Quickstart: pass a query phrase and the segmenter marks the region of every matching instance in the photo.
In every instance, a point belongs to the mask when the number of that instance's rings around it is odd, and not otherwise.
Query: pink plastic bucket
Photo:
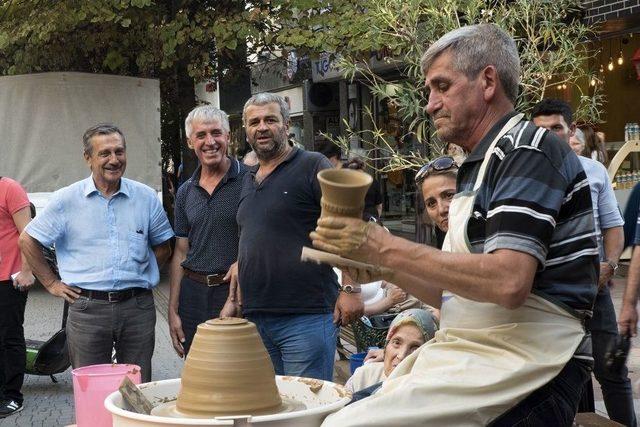
[[[77,427],[102,427],[112,426],[112,419],[111,415],[104,406],[104,401],[107,396],[118,389],[125,376],[129,377],[133,383],[140,384],[141,378],[139,366],[131,364],[101,364],[83,367],[72,370],[76,421]]]

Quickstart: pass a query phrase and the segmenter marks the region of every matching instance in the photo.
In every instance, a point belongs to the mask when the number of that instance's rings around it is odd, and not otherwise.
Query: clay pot
[[[178,412],[193,417],[210,417],[224,415],[251,415],[278,409],[283,404],[275,382],[275,373],[271,360],[257,331],[255,324],[241,318],[220,318],[207,321],[199,325],[182,372],[181,386],[176,405]]]
[[[373,179],[369,174],[358,170],[344,169],[326,169],[319,172],[317,177],[320,184],[322,193],[321,204],[321,217],[330,216],[336,216],[362,218],[364,207],[364,200],[368,189],[372,183]]]

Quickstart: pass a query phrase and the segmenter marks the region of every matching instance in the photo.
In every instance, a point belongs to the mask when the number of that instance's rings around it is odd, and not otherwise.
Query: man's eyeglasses
[[[458,169],[458,166],[455,161],[453,157],[448,155],[439,157],[431,161],[419,169],[415,176],[415,180],[416,184],[420,184],[431,172],[436,171],[446,171],[452,169]]]

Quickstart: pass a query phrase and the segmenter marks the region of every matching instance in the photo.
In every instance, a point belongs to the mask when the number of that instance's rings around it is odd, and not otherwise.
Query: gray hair
[[[281,96],[276,94],[267,92],[263,92],[252,96],[245,104],[243,108],[243,112],[242,117],[243,121],[246,125],[246,111],[248,107],[254,105],[261,106],[272,103],[275,103],[279,105],[281,114],[284,124],[288,124],[290,115],[289,106],[285,99]]]
[[[192,123],[196,121],[204,123],[208,122],[217,121],[221,126],[225,133],[229,133],[230,131],[229,119],[227,113],[211,105],[203,105],[195,108],[189,113],[185,120],[185,130],[187,138],[191,138],[192,127]]]
[[[513,38],[495,24],[477,24],[459,28],[447,33],[428,48],[421,60],[421,68],[425,75],[433,63],[445,51],[451,52],[453,56],[453,64],[456,70],[464,74],[470,79],[475,78],[480,71],[490,65],[495,67],[506,96],[515,104],[518,94],[518,87],[520,80],[520,61],[517,47]]]
[[[126,143],[124,135],[120,129],[113,124],[109,123],[100,123],[91,127],[86,130],[83,136],[83,152],[85,155],[92,156],[93,147],[91,141],[92,138],[97,135],[108,135],[116,133],[121,137],[123,144],[126,150]]]

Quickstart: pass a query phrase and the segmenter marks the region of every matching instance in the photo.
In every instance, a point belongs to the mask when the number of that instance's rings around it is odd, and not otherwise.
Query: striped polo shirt
[[[598,252],[589,184],[581,163],[568,144],[562,143],[554,133],[535,126],[532,122],[522,120],[497,143],[490,158],[484,178],[475,200],[473,214],[468,223],[467,233],[472,253],[491,253],[500,249],[508,249],[526,253],[536,258],[539,264],[531,291],[579,317],[590,316],[596,294],[599,269]],[[491,143],[505,123],[517,113],[512,112],[500,120],[474,149],[459,170],[457,181],[457,192],[472,192],[480,166]]]

